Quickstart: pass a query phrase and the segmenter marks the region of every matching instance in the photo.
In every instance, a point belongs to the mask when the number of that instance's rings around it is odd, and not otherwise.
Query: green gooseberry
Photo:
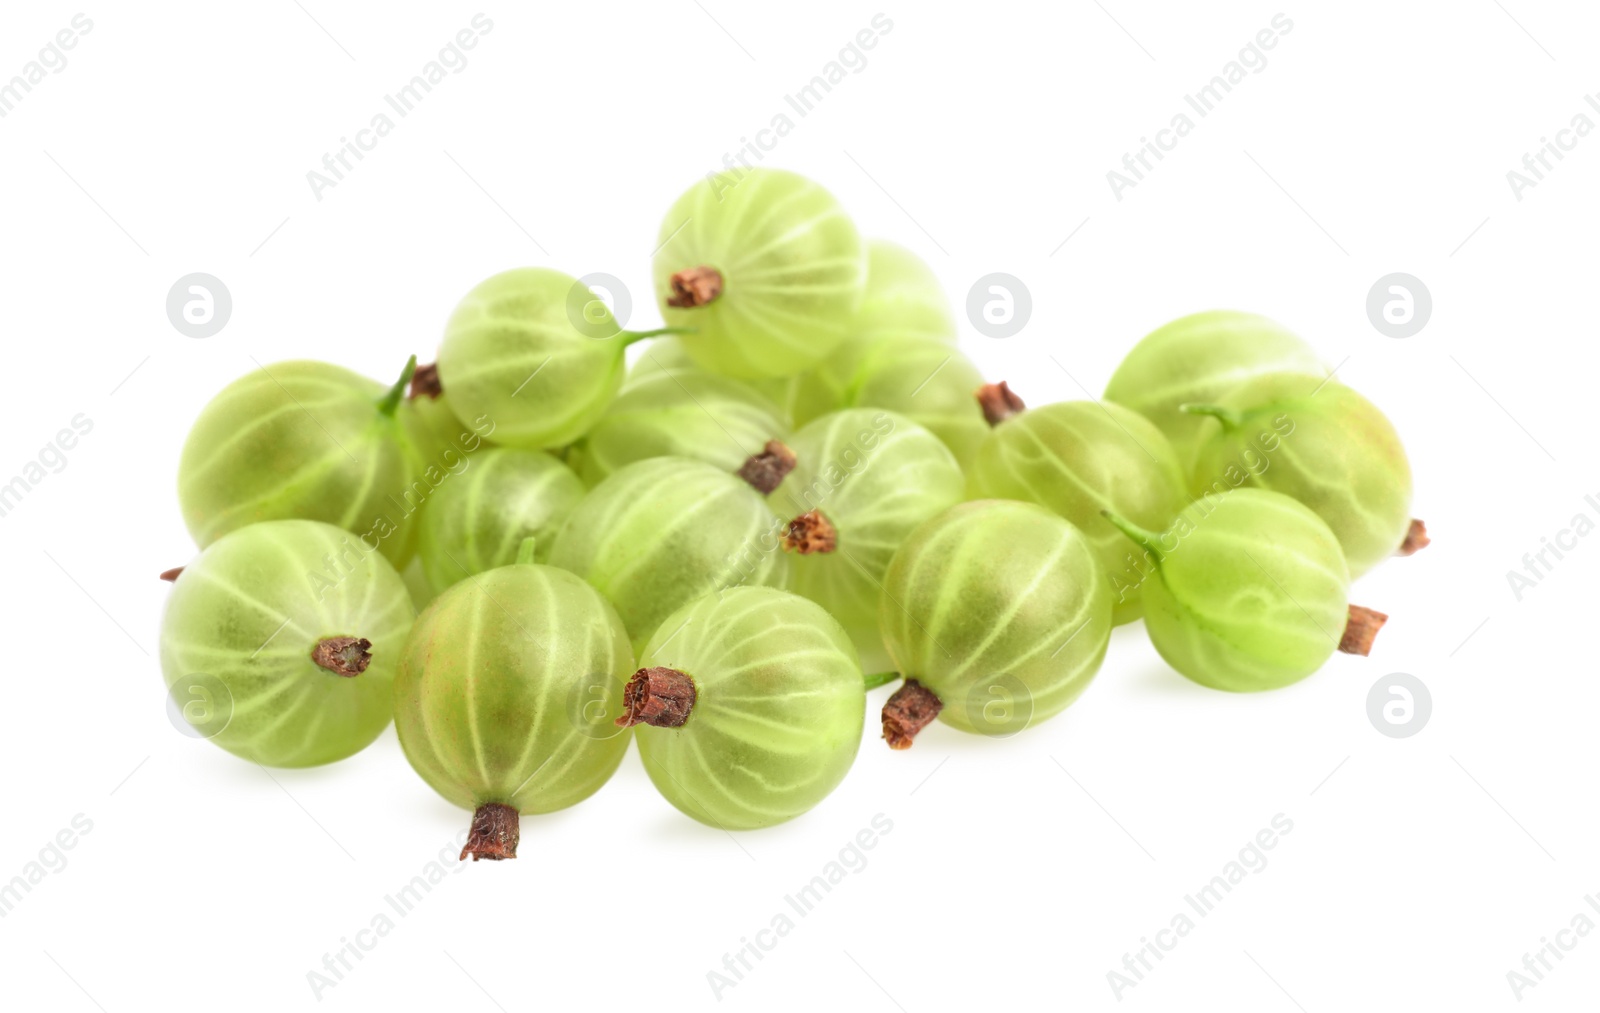
[[[487,448],[464,462],[464,469],[445,478],[427,501],[420,515],[418,556],[435,594],[461,580],[514,562],[525,538],[535,538],[536,561],[543,562],[556,533],[587,491],[577,475],[558,459],[544,452],[507,448]]]
[[[622,390],[585,437],[578,472],[591,487],[626,464],[653,457],[673,456],[700,460],[730,472],[736,470],[749,456],[761,452],[769,440],[787,441],[788,431],[779,409],[765,397],[742,382],[692,367],[655,370],[628,380]]]
[[[1396,429],[1377,407],[1355,391],[1321,377],[1282,373],[1260,376],[1234,388],[1212,404],[1184,406],[1205,423],[1191,478],[1191,490],[1196,496],[1245,484],[1282,493],[1307,505],[1327,523],[1341,544],[1353,580],[1415,539],[1411,517],[1412,477],[1406,454]]]
[[[674,457],[651,458],[621,467],[593,488],[576,507],[556,537],[549,561],[586,579],[616,607],[637,652],[671,613],[708,593],[745,583],[781,587],[788,581],[788,560],[776,545],[782,524],[763,498],[776,484],[770,475],[788,470],[779,463],[765,476],[757,474],[788,450],[775,443],[773,449],[751,459],[741,470],[763,486],[760,492],[745,478],[700,461]]]
[[[406,642],[394,683],[396,729],[406,758],[424,781],[449,802],[475,813],[461,859],[514,859],[520,835],[519,814],[549,813],[571,806],[592,795],[613,775],[626,751],[629,735],[608,720],[635,665],[626,633],[614,610],[596,591],[567,571],[534,563],[530,538],[514,563],[457,583],[439,595],[417,619]]]
[[[1157,651],[1178,672],[1201,685],[1238,692],[1274,689],[1292,684],[1317,671],[1336,649],[1365,655],[1387,616],[1347,603],[1349,576],[1337,537],[1313,511],[1288,496],[1259,489],[1243,488],[1205,497],[1182,512],[1172,526],[1159,534],[1109,515],[1150,558],[1156,572],[1143,589],[1146,628]]]
[[[816,806],[842,781],[857,755],[865,712],[864,679],[851,643],[840,625],[813,601],[767,587],[736,587],[702,597],[670,615],[652,637],[625,692],[621,727],[636,726],[640,757],[654,785],[671,804],[694,819],[725,830],[758,829],[791,820]]]
[[[1060,713],[1082,693],[1104,660],[1112,624],[1112,598],[1089,539],[1072,524],[1037,504],[1003,500],[980,500],[959,504],[914,529],[896,553],[885,576],[879,623],[889,652],[905,683],[886,703],[882,713],[884,737],[894,749],[908,748],[921,728],[936,718],[962,731],[1006,737]]]
[[[832,194],[805,177],[778,169],[754,168],[711,175],[687,189],[663,219],[653,266],[654,287],[667,324],[692,330],[682,344],[700,367],[737,378],[780,377],[809,368],[824,358],[847,337],[862,300],[866,271],[865,246],[850,218]]]
[[[345,529],[311,520],[271,520],[239,528],[214,541],[190,564],[162,576],[175,580],[161,624],[160,665],[175,707],[197,733],[237,756],[270,767],[305,767],[332,762],[357,753],[380,735],[392,715],[392,683],[415,611],[403,581],[386,559]]]
[[[546,268],[520,268],[494,275],[471,290],[456,308],[447,325],[437,360],[439,384],[459,419],[470,426],[480,419],[492,423],[495,443],[537,450],[561,447],[582,436],[603,411],[622,383],[625,347],[641,339],[675,331],[668,329],[641,332],[623,331],[606,304],[581,281]]]
[[[878,623],[882,584],[892,556],[913,529],[962,500],[965,480],[953,455],[932,433],[903,416],[879,409],[855,408],[824,415],[799,430],[789,442],[797,461],[795,469],[769,498],[769,507],[790,518],[782,542],[792,556],[790,589],[820,604],[847,629],[862,656],[876,668],[886,663]]]
[[[489,445],[495,428],[493,420],[483,415],[469,421],[459,419],[439,386],[436,364],[418,366],[412,380],[410,396],[401,402],[397,411],[419,474],[432,469],[446,472],[458,469],[462,459]]]
[[[852,334],[853,338],[871,341],[881,338],[910,336],[950,344],[956,341],[956,325],[943,289],[937,277],[926,262],[906,248],[882,239],[872,239],[867,243],[867,277],[863,301]]]
[[[1320,361],[1309,345],[1281,325],[1263,316],[1233,311],[1208,311],[1179,318],[1146,335],[1127,354],[1106,387],[1103,399],[1137,411],[1155,424],[1170,440],[1185,468],[1191,463],[1202,433],[1202,421],[1182,411],[1183,403],[1212,403],[1233,387],[1259,374],[1288,371],[1324,376]]]
[[[664,336],[643,347],[642,353],[629,369],[624,382],[624,389],[658,372],[700,368],[683,347],[681,340],[678,336]],[[786,429],[793,425],[790,405],[795,387],[802,373],[784,377],[746,378],[738,381],[764,397],[775,408]]]
[[[1078,526],[1095,550],[1112,596],[1114,624],[1135,621],[1141,614],[1139,589],[1149,571],[1121,533],[1102,514],[1109,509],[1146,528],[1165,529],[1188,502],[1184,474],[1169,441],[1151,422],[1132,410],[1110,402],[1071,401],[1014,412],[998,421],[976,454],[968,476],[968,493],[975,498],[1016,499],[1040,504]]]
[[[416,363],[413,356],[398,382],[386,391],[380,384],[338,366],[314,361],[291,361],[260,368],[229,384],[206,405],[192,427],[181,452],[178,476],[179,505],[189,531],[202,549],[232,531],[257,522],[290,518],[326,521],[356,534],[398,566],[406,564],[414,550],[415,528],[405,520],[412,511],[413,462],[397,410]]]

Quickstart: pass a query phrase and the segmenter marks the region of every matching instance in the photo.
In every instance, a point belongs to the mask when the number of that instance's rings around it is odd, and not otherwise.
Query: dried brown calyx
[[[910,748],[916,735],[928,724],[935,720],[944,707],[938,696],[914,679],[908,679],[885,703],[881,713],[883,737],[892,749],[901,750]]]
[[[1025,410],[1025,404],[1021,398],[1011,390],[1005,380],[998,383],[986,384],[978,389],[975,394],[987,422],[993,426]]]
[[[329,637],[321,640],[314,646],[311,657],[315,664],[341,677],[354,677],[365,671],[371,662],[370,641],[364,638],[346,637]]]
[[[169,582],[175,582],[186,567],[178,566],[164,571],[159,575],[159,579]]]
[[[1348,609],[1348,620],[1338,648],[1341,652],[1365,656],[1369,654],[1377,634],[1388,620],[1388,615],[1362,606],[1350,605]]]
[[[443,391],[436,362],[424,365],[417,366],[410,380],[409,397],[413,399],[424,396],[433,399],[437,399]]]
[[[1428,546],[1432,540],[1428,536],[1425,523],[1419,519],[1412,519],[1407,533],[1397,552],[1401,556],[1409,556]]]
[[[678,308],[692,308],[706,305],[714,301],[722,292],[724,280],[720,272],[713,267],[702,265],[677,272],[669,280],[672,291],[666,302],[668,306]]]
[[[778,440],[769,440],[762,451],[748,458],[737,471],[738,475],[764,496],[773,492],[796,465],[795,453]]]
[[[804,555],[833,552],[837,545],[837,531],[829,520],[818,510],[813,509],[794,518],[789,524],[782,540],[784,549]]]
[[[520,837],[519,811],[511,806],[499,803],[487,803],[478,807],[474,814],[468,839],[459,856],[459,861],[466,861],[469,854],[475,862],[480,859],[493,860],[515,859]]]
[[[623,728],[642,723],[661,728],[675,728],[683,726],[688,719],[696,700],[697,692],[692,677],[680,671],[664,667],[640,668],[626,685],[624,693],[624,714],[616,719],[616,724]]]

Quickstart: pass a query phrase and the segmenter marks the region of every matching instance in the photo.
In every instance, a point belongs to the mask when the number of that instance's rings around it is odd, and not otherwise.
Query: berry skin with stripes
[[[1090,541],[1077,527],[1038,505],[1005,500],[978,500],[955,506],[912,531],[893,559],[885,576],[879,623],[890,655],[906,683],[884,707],[884,736],[893,748],[907,748],[920,727],[934,716],[963,731],[996,736],[1009,736],[1060,713],[1082,693],[1104,660],[1111,629],[1112,599]]]
[[[323,521],[344,528],[380,550],[396,567],[403,566],[415,552],[415,525],[406,521],[406,500],[414,475],[414,460],[396,412],[415,365],[414,357],[392,389],[336,365],[310,361],[283,362],[257,370],[229,384],[207,404],[191,429],[181,453],[178,480],[180,507],[189,531],[201,549],[248,523],[292,518]]]
[[[1399,434],[1380,410],[1357,392],[1318,375],[1284,373],[1261,376],[1235,388],[1210,405],[1191,404],[1185,408],[1205,423],[1191,479],[1191,489],[1197,496],[1241,483],[1289,495],[1315,510],[1339,538],[1353,580],[1399,551],[1411,527],[1412,474]]]
[[[795,469],[769,498],[769,506],[790,520],[783,537],[792,572],[791,589],[821,605],[849,631],[860,653],[875,666],[883,650],[877,624],[882,582],[893,555],[914,528],[962,500],[965,481],[953,455],[934,435],[903,416],[874,408],[849,409],[820,417],[797,432],[790,443],[797,460]]]
[[[857,755],[865,713],[863,675],[846,632],[820,606],[795,595],[765,587],[740,587],[703,597],[668,617],[646,647],[627,692],[620,726],[635,726],[641,759],[657,789],[679,810],[708,825],[730,830],[760,829],[793,819],[817,805],[842,781]]]
[[[1145,622],[1152,643],[1169,665],[1191,680],[1212,688],[1240,692],[1276,689],[1296,682],[1317,671],[1340,646],[1347,629],[1387,618],[1347,604],[1348,573],[1337,537],[1313,511],[1286,495],[1244,487],[1202,499],[1185,510],[1170,528],[1157,534],[1118,518],[1112,518],[1151,559],[1156,570],[1144,586]]]
[[[662,221],[653,267],[654,286],[664,319],[673,327],[693,329],[682,338],[684,348],[701,367],[740,379],[786,376],[822,362],[849,334],[863,297],[867,263],[865,244],[840,203],[820,185],[793,173],[766,167],[718,173],[694,184],[680,196]]]
[[[313,520],[276,520],[248,526],[220,537],[177,575],[161,624],[161,667],[176,709],[200,734],[234,755],[271,767],[305,767],[336,761],[360,751],[380,734],[392,716],[392,681],[415,613],[402,579],[383,557],[343,529]]]
[[[1101,513],[1109,509],[1141,526],[1163,531],[1188,502],[1185,477],[1169,441],[1153,424],[1135,412],[1114,403],[1060,402],[1022,411],[998,423],[982,445],[969,472],[969,491],[974,497],[1016,499],[1040,504],[1076,525],[1092,543],[1112,594],[1114,624],[1135,621],[1141,614],[1140,588],[1150,569],[1141,555]]]
[[[520,814],[546,813],[572,806],[593,794],[612,776],[626,751],[629,733],[612,725],[607,709],[584,706],[595,699],[614,705],[635,665],[626,632],[614,610],[597,592],[569,572],[532,562],[533,545],[525,541],[518,562],[452,585],[421,613],[407,638],[394,685],[396,728],[405,756],[423,780],[448,801],[475,814],[462,858],[515,858]]]
[[[1239,384],[1263,373],[1296,372],[1319,376],[1326,375],[1312,347],[1277,322],[1257,315],[1233,311],[1209,311],[1178,318],[1149,333],[1132,348],[1113,375],[1104,392],[1104,400],[1135,410],[1153,422],[1170,439],[1186,471],[1192,462],[1202,434],[1203,420],[1184,412],[1181,405],[1192,402],[1211,403]]]
[[[536,561],[545,561],[558,529],[587,492],[580,480],[565,464],[547,453],[507,448],[486,448],[469,458],[464,471],[446,476],[425,502],[420,518],[418,554],[433,591],[437,594],[462,579],[514,562],[524,538],[535,538]]]
[[[683,458],[659,457],[624,466],[596,486],[575,509],[556,538],[549,561],[584,578],[612,602],[628,630],[637,651],[669,615],[705,594],[743,584],[784,587],[789,579],[789,561],[777,544],[782,524],[760,493],[744,480],[713,465]]]
[[[620,387],[624,369],[624,350],[630,343],[670,331],[624,332],[607,305],[577,279],[547,268],[520,268],[497,274],[476,285],[461,301],[448,321],[436,362],[440,386],[457,418],[470,426],[483,419],[492,424],[495,443],[537,450],[558,448],[576,440],[595,422]]]
[[[868,266],[865,292],[852,337],[872,342],[880,338],[912,336],[952,345],[958,340],[956,326],[941,283],[928,264],[909,250],[887,240],[873,239],[867,243]]]

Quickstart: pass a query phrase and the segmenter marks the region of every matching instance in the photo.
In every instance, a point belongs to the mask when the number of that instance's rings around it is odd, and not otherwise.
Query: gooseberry
[[[1207,496],[1185,510],[1165,532],[1151,532],[1113,514],[1107,515],[1150,559],[1156,572],[1143,588],[1146,628],[1157,651],[1177,671],[1201,685],[1232,691],[1268,690],[1293,684],[1318,670],[1335,650],[1365,655],[1387,616],[1347,603],[1349,577],[1338,539],[1317,514],[1289,496],[1258,489],[1244,488]]]
[[[1415,541],[1410,513],[1412,481],[1408,460],[1397,431],[1379,409],[1355,391],[1320,377],[1282,373],[1260,376],[1235,387],[1210,405],[1188,404],[1185,409],[1205,423],[1191,478],[1191,490],[1196,496],[1245,484],[1289,495],[1308,506],[1326,522],[1341,543],[1352,580]]]
[[[781,541],[791,555],[791,589],[823,606],[849,632],[861,655],[876,664],[883,651],[878,621],[882,582],[894,553],[914,528],[963,499],[964,478],[952,454],[934,435],[903,416],[877,409],[857,408],[824,415],[795,433],[790,443],[798,464],[769,499],[769,506],[790,519]]]
[[[405,520],[415,509],[413,460],[396,413],[415,364],[414,356],[397,383],[386,391],[380,384],[336,365],[310,361],[285,362],[258,369],[229,384],[205,406],[190,431],[180,456],[178,484],[180,506],[188,528],[200,548],[205,548],[229,532],[260,521],[296,518],[329,522],[354,533],[400,567],[408,561],[414,549],[415,528]]]
[[[863,301],[852,332],[852,339],[871,341],[885,337],[915,337],[952,344],[956,341],[956,328],[945,293],[937,277],[924,260],[905,248],[882,239],[873,239],[867,243],[867,275]]]
[[[805,369],[822,360],[847,337],[862,300],[866,271],[865,247],[855,227],[838,201],[818,184],[793,173],[764,167],[715,174],[687,189],[664,217],[652,268],[662,315],[671,326],[694,329],[682,343],[699,366],[737,378],[780,377]]]
[[[430,496],[420,515],[418,555],[435,594],[464,578],[514,562],[524,538],[535,538],[537,562],[548,556],[548,548],[562,524],[587,491],[581,481],[566,465],[547,453],[511,448],[491,448],[463,461],[463,469],[448,476]]]
[[[497,274],[475,286],[462,300],[448,322],[437,360],[439,384],[458,418],[469,426],[481,418],[493,423],[496,443],[536,450],[559,447],[578,439],[600,415],[621,384],[626,346],[641,339],[674,331],[667,329],[638,332],[621,330],[607,305],[579,280],[546,268],[520,268]]]
[[[268,766],[307,767],[343,759],[363,749],[380,734],[392,716],[391,685],[415,611],[403,581],[386,559],[347,530],[311,520],[272,520],[239,528],[212,542],[190,565],[163,575],[175,580],[161,624],[160,655],[163,675],[178,712],[202,735],[234,755]]]
[[[1322,366],[1313,350],[1301,339],[1269,318],[1235,311],[1209,311],[1178,318],[1147,334],[1128,353],[1106,387],[1103,399],[1137,411],[1155,424],[1169,439],[1186,469],[1192,462],[1202,430],[1202,420],[1183,412],[1181,406],[1190,402],[1211,403],[1241,382],[1265,373],[1288,371],[1323,376]]]
[[[1082,693],[1103,661],[1111,631],[1112,600],[1091,543],[1076,526],[1036,504],[1002,500],[979,500],[956,505],[913,530],[889,564],[880,605],[880,626],[891,658],[906,682],[883,707],[883,734],[892,748],[907,749],[920,729],[936,717],[961,730],[994,736],[1008,736],[1060,713]]]
[[[595,486],[576,507],[556,537],[549,561],[586,579],[615,606],[638,651],[668,615],[705,594],[744,583],[784,587],[788,577],[788,561],[777,545],[781,523],[764,498],[795,463],[786,448],[776,442],[772,449],[752,457],[741,470],[748,479],[699,461],[674,457],[649,458],[622,467]]]
[[[817,604],[795,595],[767,587],[737,587],[704,596],[668,616],[651,638],[626,689],[620,727],[635,727],[641,760],[654,785],[671,804],[696,820],[727,830],[759,829],[795,818],[821,802],[843,779],[858,752],[865,707],[864,678],[845,630]]]
[[[1040,504],[1078,526],[1095,550],[1112,596],[1114,624],[1135,621],[1141,613],[1139,587],[1149,572],[1120,531],[1101,515],[1108,508],[1142,526],[1164,530],[1187,503],[1185,478],[1174,450],[1160,430],[1138,413],[1111,402],[1076,401],[1055,403],[1024,411],[1012,410],[998,422],[978,450],[967,479],[972,497],[1016,499]],[[990,402],[1008,403],[1005,393],[992,392]]]
[[[534,563],[532,539],[524,543],[516,562],[460,581],[438,596],[418,618],[407,640],[394,683],[396,729],[406,757],[421,778],[446,800],[475,814],[461,859],[515,859],[520,833],[519,814],[549,813],[575,804],[595,793],[614,773],[626,751],[629,735],[611,725],[607,715],[588,705],[591,694],[600,701],[617,700],[635,664],[625,631],[614,610],[596,591],[567,571]]]

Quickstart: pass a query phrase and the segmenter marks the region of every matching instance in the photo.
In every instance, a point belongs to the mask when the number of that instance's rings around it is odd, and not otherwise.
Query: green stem
[[[393,417],[415,372],[417,365],[417,356],[411,355],[398,380],[378,403],[378,409],[382,415]]]
[[[624,347],[640,340],[666,335],[692,334],[697,332],[697,328],[669,327],[664,327],[646,331],[620,331]]]
[[[1220,421],[1225,429],[1231,431],[1243,426],[1244,420],[1242,413],[1219,405],[1186,403],[1179,406],[1180,410],[1191,415],[1200,415],[1213,417]]]
[[[534,564],[536,538],[530,535],[520,543],[516,559],[516,563],[520,565]]]
[[[901,678],[900,673],[895,671],[887,671],[864,676],[864,688],[869,691],[881,687]]]
[[[1160,545],[1160,536],[1131,522],[1108,510],[1102,510],[1100,514],[1128,538],[1147,551],[1157,564],[1161,563],[1164,557]]]

